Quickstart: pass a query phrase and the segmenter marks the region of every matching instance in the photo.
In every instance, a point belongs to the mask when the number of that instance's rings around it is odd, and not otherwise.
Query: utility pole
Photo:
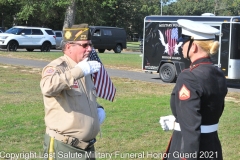
[[[161,12],[161,17],[162,15],[162,0],[160,0]]]

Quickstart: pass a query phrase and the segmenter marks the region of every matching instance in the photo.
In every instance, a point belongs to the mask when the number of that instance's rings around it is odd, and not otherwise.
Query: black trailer
[[[211,57],[215,65],[222,69],[225,75],[229,79],[240,79],[240,16],[147,16],[144,20],[143,56],[142,65],[142,69],[147,72],[157,72],[162,80],[162,81],[170,83],[175,81],[180,72],[184,69],[189,67],[190,61],[183,58],[182,53],[181,44],[177,44],[177,40],[181,34],[181,28],[176,21],[179,19],[186,19],[194,21],[198,21],[203,23],[208,24],[220,30],[221,34],[216,36],[216,38],[220,43],[218,53]]]

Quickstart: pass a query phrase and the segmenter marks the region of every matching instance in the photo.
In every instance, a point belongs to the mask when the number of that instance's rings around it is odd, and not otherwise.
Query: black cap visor
[[[183,35],[182,33],[181,37],[177,40],[178,43],[181,42],[185,43],[186,42],[190,40],[191,40],[191,36]]]

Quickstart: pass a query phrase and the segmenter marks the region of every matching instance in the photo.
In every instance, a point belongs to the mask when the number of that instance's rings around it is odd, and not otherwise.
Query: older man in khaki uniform
[[[54,60],[45,67],[43,69],[40,85],[43,97],[45,108],[45,117],[46,131],[44,143],[44,153],[43,157],[46,159],[94,159],[94,147],[95,139],[100,129],[100,124],[105,120],[105,113],[103,108],[96,101],[96,89],[94,86],[91,75],[92,74],[99,71],[100,67],[100,63],[96,61],[88,61],[88,57],[92,49],[92,44],[90,40],[90,36],[89,29],[87,24],[83,24],[79,25],[74,25],[70,28],[63,29],[64,40],[62,44],[62,48],[64,55]]]

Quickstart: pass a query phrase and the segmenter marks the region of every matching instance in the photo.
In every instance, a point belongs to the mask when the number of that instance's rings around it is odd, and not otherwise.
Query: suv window
[[[31,29],[23,29],[20,33],[20,34],[24,33],[26,35],[31,35]]]
[[[24,28],[12,28],[8,29],[5,33],[19,34],[23,29]]]
[[[101,34],[99,33],[101,33],[99,29],[95,30],[95,31],[93,35],[96,36],[100,36]]]
[[[32,35],[43,35],[43,32],[39,29],[32,29]]]
[[[62,37],[62,33],[60,32],[55,32],[57,38],[58,37]]]
[[[53,31],[51,30],[44,30],[46,31],[48,35],[55,35]]]
[[[111,30],[109,30],[103,29],[103,30],[104,35],[108,35],[111,36],[112,34]]]

